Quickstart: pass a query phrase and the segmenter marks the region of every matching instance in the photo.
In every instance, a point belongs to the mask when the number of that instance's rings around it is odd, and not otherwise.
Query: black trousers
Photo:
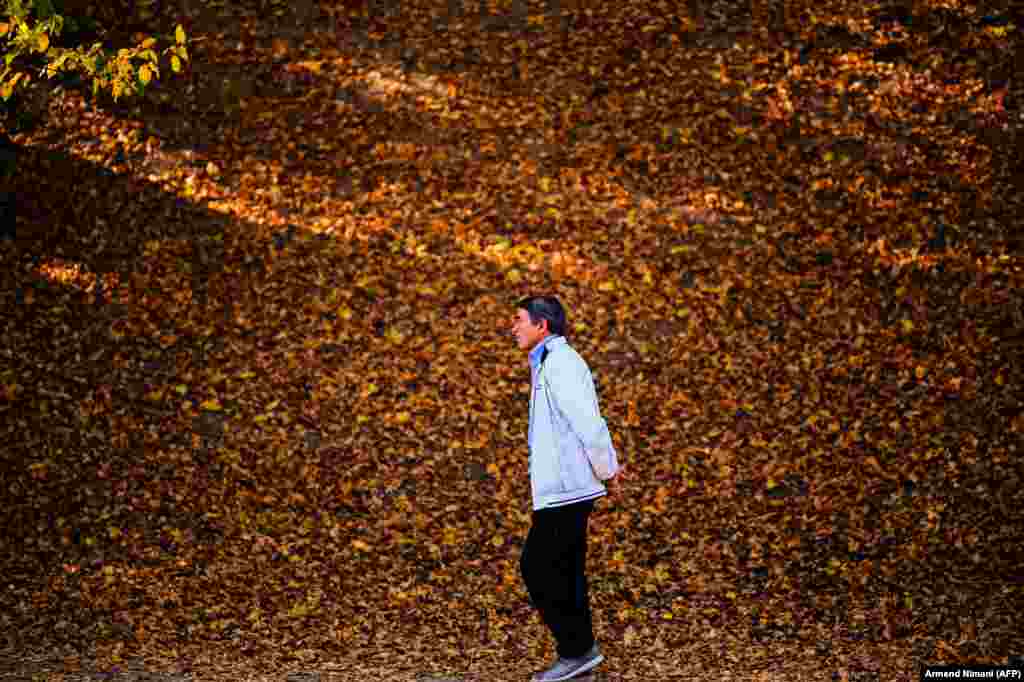
[[[533,511],[532,523],[520,557],[520,568],[531,602],[539,611],[542,619],[553,635],[559,657],[568,658],[580,657],[595,644],[585,568],[587,525],[595,500],[588,501]]]

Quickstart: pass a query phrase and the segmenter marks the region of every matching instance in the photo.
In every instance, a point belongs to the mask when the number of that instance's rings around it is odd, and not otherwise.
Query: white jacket
[[[605,420],[601,417],[595,388],[588,365],[563,336],[552,335],[543,342],[548,350],[547,358],[533,373],[530,407],[529,447],[530,477],[534,510],[593,499],[607,494],[606,488],[595,474],[588,456],[610,458],[612,475],[618,470],[617,455]]]

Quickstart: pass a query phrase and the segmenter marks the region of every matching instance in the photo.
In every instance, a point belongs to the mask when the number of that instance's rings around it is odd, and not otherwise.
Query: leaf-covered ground
[[[549,663],[554,651],[518,577],[518,556],[530,519],[526,437],[529,367],[509,334],[515,301],[532,292],[556,292],[569,309],[572,342],[591,365],[615,440],[635,478],[617,498],[600,500],[591,522],[591,596],[607,681],[685,676],[686,680],[911,680],[923,662],[1001,662],[1024,651],[1021,483],[1022,308],[1021,17],[998,7],[918,2],[900,7],[820,1],[748,6],[643,2],[478,3],[192,3],[155,21],[183,21],[196,42],[188,76],[151,89],[142,102],[88,104],[73,82],[35,100],[45,123],[12,135],[19,144],[17,239],[0,242],[0,496],[0,679],[291,679],[520,680]]]

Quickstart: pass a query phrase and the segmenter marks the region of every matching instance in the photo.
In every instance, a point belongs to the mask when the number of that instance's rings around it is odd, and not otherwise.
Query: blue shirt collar
[[[539,367],[544,348],[545,348],[552,339],[559,338],[561,335],[549,334],[530,351],[529,356],[529,360],[531,367],[535,370]]]

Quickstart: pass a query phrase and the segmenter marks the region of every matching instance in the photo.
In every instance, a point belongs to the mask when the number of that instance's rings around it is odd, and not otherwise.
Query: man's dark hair
[[[543,320],[548,320],[548,328],[551,334],[566,336],[566,315],[563,307],[556,297],[550,296],[532,296],[523,299],[517,304],[517,308],[526,310],[532,324],[537,325]]]

